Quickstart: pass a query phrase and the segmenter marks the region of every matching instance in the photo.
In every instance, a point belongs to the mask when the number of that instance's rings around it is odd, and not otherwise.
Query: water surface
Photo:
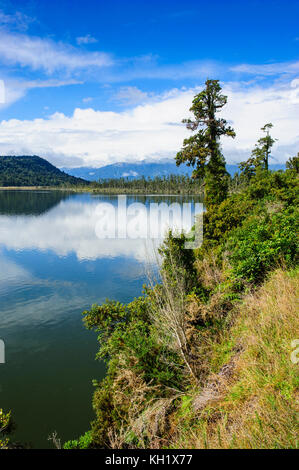
[[[0,364],[0,407],[12,411],[17,427],[15,438],[23,442],[29,442],[36,448],[52,447],[46,438],[55,430],[62,441],[75,438],[89,428],[89,424],[93,417],[91,402],[93,389],[92,379],[100,380],[105,375],[105,366],[94,359],[97,349],[96,334],[84,329],[82,322],[82,312],[94,303],[101,303],[107,298],[127,302],[140,295],[146,278],[146,269],[152,244],[143,240],[117,239],[99,239],[95,232],[98,204],[105,202],[117,206],[117,196],[95,196],[88,194],[74,194],[58,191],[0,191],[0,339],[5,340],[6,354],[6,364]],[[184,202],[193,198],[150,196],[130,196],[127,203],[140,202],[148,207],[149,202]]]

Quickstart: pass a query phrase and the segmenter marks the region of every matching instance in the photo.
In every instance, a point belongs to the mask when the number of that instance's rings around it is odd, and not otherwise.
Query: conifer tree
[[[270,134],[270,130],[273,126],[273,123],[268,123],[260,129],[266,133],[265,137],[260,138],[255,146],[253,150],[250,158],[246,161],[240,163],[239,167],[244,175],[250,179],[256,172],[256,169],[259,168],[268,171],[269,165],[269,160],[271,153],[271,149],[277,139],[273,139]]]
[[[275,141],[270,135],[270,130],[273,126],[273,123],[268,123],[260,129],[265,133],[266,133],[265,137],[260,138],[253,151],[252,150],[252,155],[256,160],[257,166],[261,166],[263,169],[268,170],[269,164],[269,158],[271,153],[271,149]]]
[[[218,80],[207,80],[205,89],[194,97],[190,111],[194,114],[194,119],[185,119],[181,122],[185,123],[187,128],[193,132],[198,131],[190,137],[184,140],[182,150],[176,155],[176,164],[178,166],[185,162],[188,166],[194,167],[193,178],[203,179],[205,183],[205,201],[207,205],[212,204],[219,203],[226,198],[228,187],[228,174],[225,167],[225,160],[220,150],[220,137],[223,136],[235,137],[235,132],[227,123],[225,119],[217,117],[217,113],[224,107],[227,102],[227,97],[221,94],[221,87]]]

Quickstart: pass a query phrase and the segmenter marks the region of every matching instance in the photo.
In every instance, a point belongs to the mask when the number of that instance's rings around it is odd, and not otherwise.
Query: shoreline
[[[142,195],[157,196],[161,195],[176,196],[180,195],[189,196],[202,196],[203,192],[194,193],[186,192],[169,192],[165,191],[157,192],[152,192],[154,191],[147,192],[144,190],[140,191],[128,190],[124,190],[124,188],[106,188],[101,190],[96,188],[84,187],[80,188],[68,187],[39,186],[10,186],[8,187],[0,187],[0,191],[61,191],[79,193],[103,194],[136,195]]]

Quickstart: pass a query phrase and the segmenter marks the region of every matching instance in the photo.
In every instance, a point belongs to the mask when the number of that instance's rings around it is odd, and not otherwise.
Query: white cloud
[[[22,67],[29,67],[34,70],[41,70],[47,73],[51,74],[58,70],[71,71],[92,67],[100,68],[112,65],[112,60],[107,54],[99,52],[82,52],[71,46],[63,43],[56,43],[49,39],[44,39],[37,37],[30,37],[24,34],[14,34],[3,31],[0,31],[0,60],[5,61],[5,64],[19,65]]]
[[[88,35],[82,37],[78,37],[77,36],[76,41],[78,45],[85,44],[90,44],[97,43],[98,41],[97,39],[93,37],[89,34],[86,34]]]
[[[77,161],[78,166],[98,166],[121,161],[138,161],[148,158],[159,160],[165,157],[173,157],[181,147],[184,138],[190,134],[181,123],[182,118],[187,117],[194,94],[198,92],[198,89],[179,90],[174,89],[143,104],[122,112],[97,111],[93,109],[76,109],[70,117],[58,112],[48,118],[23,121],[15,120],[1,121],[0,126],[0,154],[38,154],[61,166],[70,166]],[[277,161],[282,162],[299,151],[299,130],[298,126],[299,104],[299,81],[296,79],[286,84],[273,85],[266,88],[255,86],[242,86],[232,83],[224,85],[224,92],[229,96],[228,103],[221,114],[231,121],[237,133],[236,139],[223,139],[224,154],[230,164],[247,158],[261,133],[260,129],[266,122],[272,122],[274,126],[272,135],[280,140],[274,147],[273,154]]]
[[[149,96],[148,93],[144,92],[136,87],[134,86],[127,86],[125,87],[121,87],[118,92],[117,92],[113,98],[114,100],[126,105],[134,105],[138,104],[147,100]]]
[[[262,133],[261,128],[266,122],[271,122],[275,125],[272,131],[272,135],[279,140],[274,146],[273,151],[273,156],[277,162],[285,162],[289,157],[294,155],[299,150],[299,128],[298,124],[299,106],[299,80],[293,80],[287,84],[279,85],[275,85],[265,88],[257,86],[250,88],[243,88],[235,84],[229,84],[225,86],[224,90],[228,97],[228,104],[224,111],[225,115],[233,121],[232,124],[236,131],[237,136],[234,141],[227,139],[223,141],[223,145],[227,159],[239,161],[249,154],[255,143]]]
[[[230,68],[231,71],[241,73],[251,74],[256,76],[260,75],[267,76],[271,76],[281,74],[299,74],[299,61],[294,61],[292,62],[284,62],[268,64],[241,64]]]
[[[2,10],[0,10],[0,27],[5,27],[7,26],[16,28],[17,30],[24,31],[28,29],[29,24],[35,21],[34,19],[18,11],[16,12],[12,15],[7,14]]]
[[[37,80],[25,81],[15,80],[8,78],[10,79],[0,80],[0,110],[7,107],[18,100],[24,97],[28,90],[36,88],[54,88],[71,85],[75,85],[82,84],[82,81],[72,79],[66,80],[51,79],[47,80]]]

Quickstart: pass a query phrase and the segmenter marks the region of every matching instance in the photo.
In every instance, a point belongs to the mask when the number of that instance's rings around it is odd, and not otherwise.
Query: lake
[[[97,349],[96,333],[85,330],[82,320],[82,312],[94,303],[101,303],[107,298],[128,302],[140,295],[149,271],[157,272],[155,249],[161,242],[158,236],[154,241],[138,238],[138,230],[143,230],[151,203],[176,203],[182,206],[186,202],[192,202],[192,208],[199,197],[161,196],[127,196],[126,205],[134,204],[145,209],[140,212],[136,231],[130,221],[132,238],[101,238],[98,226],[103,226],[106,234],[118,228],[124,219],[117,196],[67,193],[62,191],[0,191],[0,337],[5,343],[5,363],[0,365],[0,408],[12,411],[17,427],[14,437],[18,441],[30,443],[34,448],[54,447],[46,438],[55,430],[62,441],[76,438],[87,430],[93,417],[92,405],[93,379],[99,380],[105,376],[105,364],[94,360]],[[111,210],[116,210],[116,226],[111,224]]]

